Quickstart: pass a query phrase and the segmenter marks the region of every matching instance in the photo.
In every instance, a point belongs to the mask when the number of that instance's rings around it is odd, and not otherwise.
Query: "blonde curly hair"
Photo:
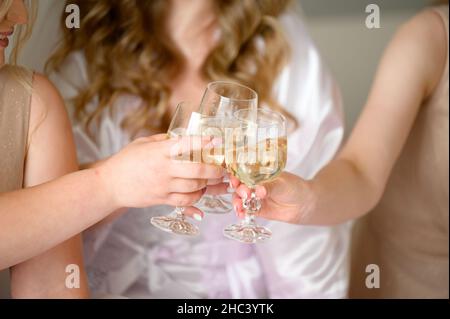
[[[69,29],[64,27],[64,40],[47,65],[47,69],[57,70],[72,52],[82,51],[86,58],[90,83],[75,99],[75,117],[89,129],[89,125],[122,94],[138,95],[142,100],[142,106],[127,116],[122,123],[122,127],[134,135],[143,129],[153,132],[161,132],[167,129],[168,104],[171,93],[168,83],[175,73],[184,63],[182,56],[163,28],[170,2],[166,0],[71,0],[70,3],[78,5],[82,16],[80,29]],[[272,96],[272,87],[277,76],[288,61],[290,49],[279,24],[278,19],[291,0],[214,0],[214,8],[221,34],[221,38],[204,62],[201,71],[206,81],[231,80],[253,88],[259,93],[260,102],[282,112],[289,118],[293,119]],[[95,98],[99,101],[97,108],[91,112],[87,112],[87,104]]]

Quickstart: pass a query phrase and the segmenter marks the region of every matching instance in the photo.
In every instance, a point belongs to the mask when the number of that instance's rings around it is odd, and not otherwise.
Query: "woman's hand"
[[[308,205],[312,205],[312,193],[310,183],[295,175],[285,172],[275,180],[262,186],[257,186],[255,191],[258,198],[260,198],[262,206],[258,216],[271,220],[275,220],[295,224],[300,224],[305,217],[309,209]],[[242,206],[243,200],[250,197],[252,191],[245,184],[241,184],[235,177],[231,177],[231,182],[236,191],[233,197],[233,206],[239,218],[244,216],[244,210]]]
[[[146,207],[161,204],[176,206],[190,206],[196,203],[205,192],[208,180],[216,180],[222,178],[226,172],[221,168],[214,165],[173,160],[173,155],[199,150],[200,148],[211,147],[212,140],[208,137],[184,137],[180,140],[167,138],[165,134],[137,139],[115,155],[106,160],[94,169],[103,181],[106,191],[110,192],[111,199],[116,203],[117,207]],[[188,207],[188,215],[198,214],[203,217],[203,212],[193,207]]]

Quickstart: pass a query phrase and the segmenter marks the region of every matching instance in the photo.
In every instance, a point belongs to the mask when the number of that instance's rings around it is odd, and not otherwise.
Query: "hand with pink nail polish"
[[[300,224],[303,215],[306,213],[306,203],[312,203],[311,199],[312,195],[311,187],[308,182],[293,174],[284,172],[274,181],[256,187],[256,194],[262,201],[261,209],[258,216],[267,219],[280,221],[295,224]],[[244,218],[244,210],[242,206],[242,202],[251,195],[251,190],[245,184],[241,184],[235,177],[231,177],[231,184],[237,190],[233,196],[233,206],[238,217]]]

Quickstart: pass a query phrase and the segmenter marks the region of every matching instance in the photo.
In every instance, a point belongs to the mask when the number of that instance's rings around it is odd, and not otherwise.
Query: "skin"
[[[313,180],[306,181],[295,175],[284,173],[276,180],[257,188],[257,195],[264,199],[260,217],[296,224],[332,225],[363,216],[373,208],[381,198],[391,171],[405,143],[421,105],[434,91],[441,78],[448,55],[446,33],[440,17],[435,12],[428,10],[417,15],[400,28],[387,48],[381,61],[366,105],[347,143],[338,156],[318,173]],[[249,189],[233,178],[234,187],[239,187],[233,202],[239,216],[243,216],[242,199],[250,194]]]
[[[202,76],[201,67],[209,54],[215,46],[214,32],[217,26],[215,15],[213,11],[213,2],[208,0],[193,0],[189,1],[181,0],[170,0],[170,4],[171,8],[167,20],[167,27],[169,35],[180,51],[184,58],[187,62],[184,67],[169,84],[172,90],[170,105],[172,112],[175,110],[175,105],[181,100],[199,101],[201,98],[208,81]]]
[[[189,206],[197,202],[204,193],[208,181],[224,177],[224,170],[212,165],[171,161],[174,152],[186,152],[192,144],[201,147],[212,147],[212,140],[208,138],[185,138],[181,140],[167,139],[165,135],[159,135],[137,139],[123,150],[92,168],[78,171],[71,128],[62,99],[52,84],[43,76],[36,74],[33,81],[27,160],[25,170],[25,189],[0,194],[0,225],[8,225],[0,230],[0,269],[11,267],[13,297],[71,297],[86,297],[88,293],[84,272],[81,268],[81,289],[65,289],[65,269],[68,264],[82,265],[80,232],[108,216],[112,212],[124,207],[144,207],[163,204],[177,206]],[[26,10],[21,0],[15,0],[6,17],[0,21],[0,32],[9,31],[14,25],[26,23]],[[0,68],[4,63],[4,48],[0,48]],[[192,214],[193,208],[189,208],[188,213]],[[201,139],[193,143],[192,139]]]
[[[186,61],[184,68],[179,71],[174,79],[169,83],[172,93],[169,103],[170,113],[172,116],[179,101],[200,101],[208,81],[202,75],[201,68],[207,57],[214,47],[215,43],[214,37],[214,33],[216,29],[216,19],[213,10],[213,2],[208,0],[170,0],[170,4],[171,8],[166,22],[169,35],[177,46]],[[218,179],[209,179],[207,182],[207,193],[213,195],[226,194],[229,184],[222,183],[222,178]],[[92,227],[95,228],[111,222],[127,211],[121,208]],[[184,214],[200,220],[204,218],[204,213],[200,210],[194,207],[188,207]],[[83,163],[82,166],[89,168],[96,167],[101,161],[91,163]]]
[[[37,74],[33,81],[35,93],[31,96],[30,131],[28,142],[29,148],[26,160],[24,175],[24,187],[31,187],[48,181],[77,169],[77,164],[70,132],[67,128],[67,122],[63,108],[50,108],[46,114],[45,102],[55,102],[54,92],[48,82],[42,77]],[[65,284],[65,267],[69,264],[82,265],[81,238],[78,234],[55,247],[48,250],[41,250],[41,254],[27,260],[16,263],[10,268],[11,280],[11,294],[13,298],[44,297],[50,297],[54,296],[74,298],[88,296],[87,283],[83,268],[81,266],[81,289],[66,289]],[[13,29],[15,25],[27,23],[27,12],[22,0],[14,0],[5,18],[0,23],[0,32],[7,32]],[[2,225],[10,225],[18,233],[26,231],[28,227],[22,229],[14,227],[18,224],[3,223],[1,216]],[[0,66],[4,64],[4,48],[0,47]],[[33,218],[22,216],[23,221],[33,222]],[[46,118],[38,128],[38,124],[45,116]],[[13,247],[11,242],[6,240]]]

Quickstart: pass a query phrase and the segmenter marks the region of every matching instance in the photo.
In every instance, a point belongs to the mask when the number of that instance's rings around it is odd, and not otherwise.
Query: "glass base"
[[[172,216],[160,216],[151,218],[151,224],[161,230],[172,233],[180,235],[195,236],[199,234],[199,230],[198,227],[177,216]]]
[[[204,212],[210,214],[225,214],[230,212],[234,209],[233,208],[231,203],[220,196],[208,195],[204,195],[200,200],[195,206]]]
[[[244,243],[248,243],[250,244],[262,242],[267,240],[271,238],[272,232],[268,229],[264,227],[253,224],[233,224],[224,229],[223,233],[225,237]]]

